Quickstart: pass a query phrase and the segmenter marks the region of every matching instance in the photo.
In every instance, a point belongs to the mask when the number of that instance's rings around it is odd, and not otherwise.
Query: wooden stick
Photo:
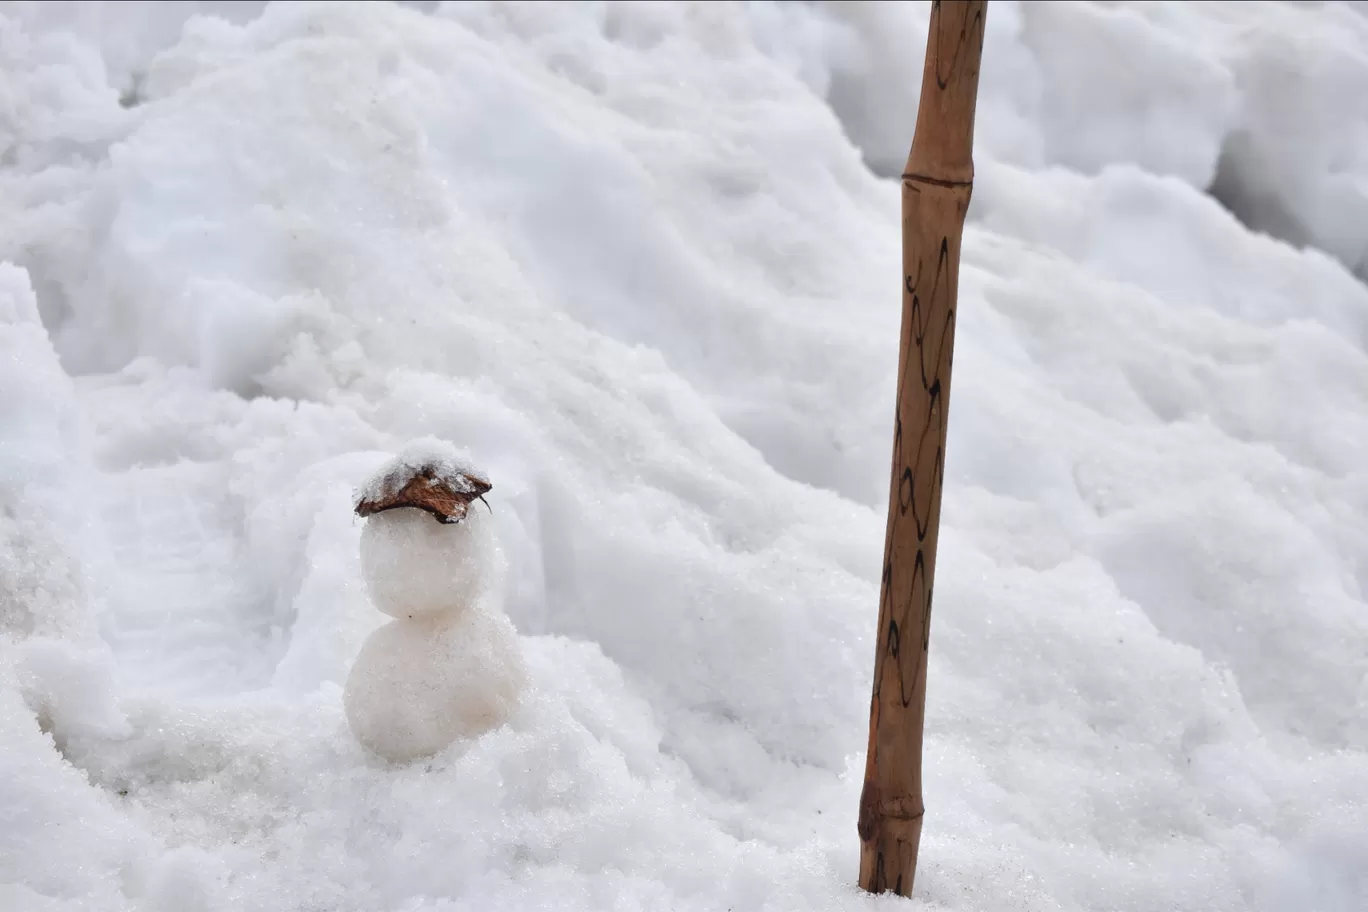
[[[902,179],[903,257],[904,284],[895,433],[866,768],[858,825],[862,843],[859,885],[869,892],[912,895],[924,811],[921,771],[929,627],[940,514],[962,230],[971,195],[973,127],[987,0],[939,0],[933,2],[915,135]]]

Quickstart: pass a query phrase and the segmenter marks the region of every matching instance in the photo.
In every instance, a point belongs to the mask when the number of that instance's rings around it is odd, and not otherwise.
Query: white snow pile
[[[1360,3],[1272,3],[1030,2],[997,4],[988,16],[977,132],[979,155],[1029,168],[1056,165],[1092,175],[1124,163],[1210,189],[1247,224],[1301,246],[1314,245],[1337,257],[1360,276],[1368,277],[1368,19],[1368,4]],[[753,7],[766,48],[829,102],[876,172],[897,176],[907,155],[906,127],[889,112],[916,110],[923,56],[908,46],[914,37],[925,34],[930,4],[869,2]]]
[[[39,3],[0,5],[0,910],[134,910],[841,910],[902,908],[858,892],[855,820],[863,761],[890,447],[899,301],[898,188],[893,180],[914,123],[926,4],[531,3],[386,4]],[[925,832],[914,909],[1362,911],[1368,904],[1368,294],[1361,281],[1368,235],[1368,30],[1360,10],[1333,4],[992,3],[979,109],[978,180],[966,237],[928,704]],[[384,621],[363,586],[352,491],[411,440],[431,436],[465,450],[495,485],[489,497],[529,688],[507,725],[424,762],[385,764],[348,733],[341,688],[365,638]]]

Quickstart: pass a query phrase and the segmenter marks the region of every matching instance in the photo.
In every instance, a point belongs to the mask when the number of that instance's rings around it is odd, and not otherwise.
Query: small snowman
[[[500,607],[494,586],[498,557],[489,517],[471,506],[492,488],[488,478],[447,445],[431,438],[411,443],[361,488],[354,509],[366,522],[359,545],[363,576],[373,605],[394,620],[372,633],[363,645],[347,679],[344,695],[346,715],[353,733],[364,746],[390,762],[407,762],[432,756],[458,740],[471,740],[501,725],[517,706],[526,678],[515,629]]]

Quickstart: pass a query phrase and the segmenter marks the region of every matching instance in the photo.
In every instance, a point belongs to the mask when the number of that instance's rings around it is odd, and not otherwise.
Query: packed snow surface
[[[536,3],[42,3],[0,4],[0,910],[27,912],[130,910],[871,910],[903,907],[856,890],[858,804],[891,442],[900,280],[897,172],[914,122],[927,4]],[[977,178],[965,243],[927,717],[925,830],[914,909],[1361,912],[1368,907],[1368,198],[1368,23],[1361,4],[992,2],[978,111]],[[425,762],[387,765],[348,732],[341,692],[364,639],[385,620],[366,597],[351,493],[408,441],[429,436],[463,449],[485,473],[529,690],[505,726]]]

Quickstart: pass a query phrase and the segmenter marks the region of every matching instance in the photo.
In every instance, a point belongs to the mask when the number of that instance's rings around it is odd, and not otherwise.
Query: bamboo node
[[[920,183],[949,188],[958,188],[962,187],[973,188],[973,177],[966,180],[958,180],[938,178],[926,175],[908,172],[901,174],[901,180],[906,181]]]

